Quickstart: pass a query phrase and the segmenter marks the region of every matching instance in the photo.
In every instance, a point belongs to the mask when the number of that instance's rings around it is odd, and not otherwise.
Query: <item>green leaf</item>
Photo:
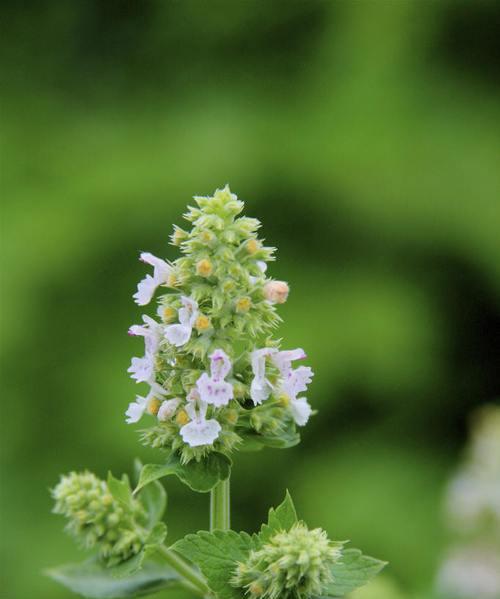
[[[148,514],[149,519],[148,524],[148,528],[152,528],[157,523],[161,520],[165,512],[167,504],[167,494],[162,484],[158,481],[153,481],[152,483],[144,487],[139,494],[139,499],[144,506]]]
[[[266,542],[275,533],[281,530],[288,531],[297,521],[297,515],[291,496],[287,490],[284,501],[275,509],[273,508],[269,509],[268,523],[262,525],[261,530],[258,536],[262,542]]]
[[[139,482],[134,492],[134,494],[147,485],[165,476],[171,475],[175,475],[192,489],[198,492],[208,492],[222,480],[226,480],[229,477],[231,468],[231,460],[226,456],[217,452],[212,452],[199,462],[193,461],[186,464],[181,464],[178,455],[172,454],[169,458],[166,464],[148,464],[143,467],[139,478]]]
[[[142,568],[126,578],[117,578],[113,573],[113,569],[104,567],[94,560],[76,564],[67,564],[47,571],[46,574],[73,592],[91,599],[113,599],[135,597],[150,594],[166,588],[179,586],[179,577],[174,571],[165,566],[150,562],[144,564]]]
[[[324,594],[320,599],[325,599],[333,597],[341,597],[368,582],[385,567],[387,563],[371,557],[363,555],[359,549],[344,549],[341,560],[332,567],[333,582],[329,584]]]
[[[116,479],[111,472],[108,472],[107,484],[110,492],[115,499],[121,503],[126,507],[130,507],[131,504],[132,494],[128,477],[124,474],[121,480]]]
[[[203,531],[188,535],[174,544],[173,549],[198,566],[205,577],[210,588],[217,595],[218,599],[242,599],[241,591],[231,586],[229,582],[234,574],[237,562],[241,562],[246,560],[250,551],[255,547],[254,540],[251,536],[243,532],[238,534],[234,531],[217,531],[211,533]]]
[[[282,449],[293,447],[300,443],[300,435],[293,426],[288,426],[286,429],[275,435],[264,435],[256,432],[248,433],[249,432],[241,433],[238,431],[244,442],[239,447],[240,450],[249,452],[258,451],[263,448],[266,447]]]

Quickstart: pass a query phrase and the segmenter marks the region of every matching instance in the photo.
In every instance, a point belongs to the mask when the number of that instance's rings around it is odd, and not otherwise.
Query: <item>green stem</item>
[[[210,530],[212,531],[216,529],[221,530],[230,530],[230,478],[220,482],[211,490],[210,513]]]
[[[180,575],[183,579],[184,586],[201,597],[205,597],[210,594],[210,590],[206,584],[204,578],[180,556],[172,550],[162,545],[158,546],[158,551],[168,565]]]

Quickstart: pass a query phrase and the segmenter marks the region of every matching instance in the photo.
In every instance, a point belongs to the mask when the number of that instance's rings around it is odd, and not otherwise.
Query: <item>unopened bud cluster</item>
[[[132,325],[128,333],[145,338],[145,356],[133,358],[129,371],[136,382],[149,384],[149,392],[129,405],[126,415],[129,423],[138,422],[145,413],[155,418],[154,425],[142,432],[143,442],[154,447],[178,452],[184,463],[214,450],[229,454],[248,435],[279,435],[285,430],[305,425],[312,411],[306,398],[298,395],[305,392],[313,374],[307,366],[293,367],[292,362],[307,357],[302,349],[279,351],[279,340],[271,337],[280,320],[275,307],[285,302],[290,291],[287,283],[266,277],[267,262],[274,260],[274,248],[266,246],[257,234],[260,224],[258,220],[240,215],[244,205],[226,186],[211,197],[195,197],[196,206],[190,207],[184,217],[192,224],[189,231],[176,226],[170,240],[181,252],[182,256],[171,263],[143,251],[141,260],[153,267],[153,274],[140,281],[134,299],[140,306],[149,304],[157,290],[162,289],[166,292],[158,298],[157,319],[144,315],[142,325]],[[255,418],[249,416],[258,408]]]
[[[54,512],[65,516],[68,520],[66,529],[86,550],[98,546],[100,558],[110,566],[123,562],[139,552],[143,545],[144,532],[137,522],[144,521],[145,511],[139,501],[133,499],[130,508],[126,509],[112,496],[105,481],[101,480],[90,472],[74,473],[62,476],[58,485],[53,489],[52,494],[55,501]]]
[[[300,521],[287,532],[278,532],[265,544],[259,549],[251,552],[246,562],[238,564],[236,572],[232,580],[233,586],[244,589],[250,596],[256,599],[303,599],[322,594],[326,585],[334,580],[330,569],[342,556],[342,543],[331,542],[322,529],[310,530]]]

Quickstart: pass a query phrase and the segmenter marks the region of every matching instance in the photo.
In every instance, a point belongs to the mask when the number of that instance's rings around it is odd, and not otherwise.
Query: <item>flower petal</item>
[[[294,419],[297,425],[303,426],[307,423],[312,412],[311,406],[309,404],[306,398],[302,397],[297,399],[292,399],[290,406],[291,411]]]
[[[193,447],[212,444],[218,437],[221,430],[220,424],[214,419],[207,420],[194,420],[180,428],[180,433],[184,442]]]
[[[233,397],[233,386],[229,383],[223,380],[214,380],[213,378],[209,377],[207,373],[203,373],[197,381],[196,385],[202,401],[206,402],[208,404],[212,404],[218,407],[227,405]]]
[[[168,341],[173,345],[179,347],[183,345],[188,342],[191,336],[192,330],[191,326],[187,326],[180,324],[176,324],[172,325],[165,326],[165,336]]]

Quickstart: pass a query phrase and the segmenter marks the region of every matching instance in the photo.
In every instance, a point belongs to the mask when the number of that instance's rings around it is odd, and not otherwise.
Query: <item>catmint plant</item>
[[[196,197],[184,216],[190,227],[174,227],[170,242],[181,254],[171,262],[142,251],[140,258],[149,269],[132,298],[147,311],[140,324],[131,325],[129,334],[144,339],[144,356],[134,357],[128,371],[141,390],[125,411],[124,419],[127,424],[140,423],[140,442],[158,451],[157,463],[143,465],[135,461],[133,485],[126,474],[117,480],[110,472],[104,481],[89,472],[65,474],[53,490],[54,512],[67,518],[66,529],[84,549],[94,552],[89,560],[52,569],[49,574],[76,593],[93,598],[130,597],[181,587],[194,596],[216,599],[299,599],[341,597],[372,579],[386,564],[347,546],[345,541],[331,541],[323,529],[311,529],[297,517],[289,492],[257,533],[236,532],[230,529],[229,479],[238,451],[256,451],[266,447],[285,449],[300,443],[299,432],[315,414],[305,395],[313,376],[312,368],[303,364],[307,357],[302,348],[285,349],[275,332],[281,320],[276,309],[289,298],[289,284],[268,277],[268,264],[275,259],[275,250],[258,237],[259,220],[241,215],[244,205],[226,186],[211,197]],[[163,521],[167,494],[159,480],[173,474],[195,492],[210,493],[210,517],[208,530],[191,534],[171,544]]]

